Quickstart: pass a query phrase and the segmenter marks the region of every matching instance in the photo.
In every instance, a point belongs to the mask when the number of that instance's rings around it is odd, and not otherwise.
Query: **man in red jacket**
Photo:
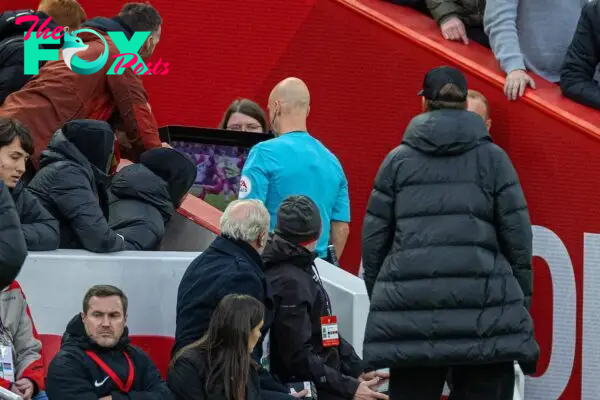
[[[20,90],[8,96],[0,109],[0,115],[18,120],[29,128],[35,140],[35,152],[32,156],[34,167],[39,168],[39,155],[46,147],[55,131],[71,120],[80,119],[92,119],[117,122],[124,133],[118,136],[119,144],[127,151],[126,156],[135,160],[144,150],[161,146],[156,122],[148,102],[148,98],[141,79],[130,67],[121,75],[107,75],[119,50],[107,33],[118,31],[123,32],[129,41],[136,31],[152,32],[138,52],[143,59],[150,57],[160,39],[162,19],[158,13],[151,5],[143,3],[129,3],[124,6],[117,17],[109,18],[95,18],[87,22],[84,27],[94,29],[103,36],[107,43],[109,52],[108,61],[100,71],[90,75],[81,75],[72,71],[64,62],[62,50],[58,61],[49,61],[40,69],[39,74],[32,79]],[[89,61],[98,59],[105,48],[100,38],[93,34],[84,32],[77,35],[89,48],[77,55],[82,58]]]

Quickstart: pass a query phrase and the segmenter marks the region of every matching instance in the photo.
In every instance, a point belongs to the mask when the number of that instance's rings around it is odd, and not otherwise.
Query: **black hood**
[[[108,349],[99,346],[88,337],[80,314],[76,314],[68,324],[62,339],[61,347],[70,346],[74,346],[84,350],[93,350],[94,352],[98,352],[116,350],[122,351],[128,346],[130,342],[128,334],[128,328],[125,327],[123,334],[115,347]]]
[[[164,180],[167,184],[171,201],[176,208],[178,208],[183,198],[188,192],[194,183],[197,173],[195,164],[184,154],[175,150],[167,148],[155,148],[142,153],[139,160],[142,165]]]
[[[134,164],[121,169],[112,179],[110,190],[118,199],[135,199],[151,205],[159,210],[165,222],[169,220],[175,211],[166,182],[143,165],[139,164]]]
[[[405,132],[402,143],[424,153],[437,156],[445,156],[462,154],[478,146],[483,143],[492,141],[487,130],[485,123],[479,115],[465,110],[437,110],[421,114],[412,119]]]
[[[40,21],[36,27],[37,28],[49,17],[45,13],[24,9],[26,10],[7,11],[0,13],[0,40],[17,35],[21,36],[31,28],[34,22],[30,21],[17,25],[15,22],[17,17],[27,15],[37,15]],[[52,19],[46,27],[51,31],[58,26]]]
[[[276,234],[272,234],[269,238],[267,245],[261,256],[263,261],[265,270],[279,266],[282,263],[288,263],[303,269],[310,269],[312,266],[317,255],[302,246],[296,245],[284,239]]]
[[[97,18],[90,19],[83,24],[83,27],[93,28],[101,31],[106,32],[119,31],[124,33],[128,40],[130,40],[134,34],[133,30],[122,18],[118,17],[107,18],[105,17],[95,17]]]

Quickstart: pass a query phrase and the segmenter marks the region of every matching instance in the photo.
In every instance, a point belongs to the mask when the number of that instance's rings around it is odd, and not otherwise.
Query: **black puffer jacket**
[[[582,104],[600,109],[600,85],[594,78],[598,79],[598,67],[600,63],[600,0],[593,0],[584,6],[575,34],[567,52],[561,74],[560,85],[564,95]]]
[[[196,169],[194,164],[184,155],[176,150],[164,148],[158,148],[147,151],[140,156],[140,163],[131,165],[124,168],[116,174],[112,181],[109,193],[109,225],[111,229],[124,236],[126,250],[156,250],[165,234],[165,226],[182,200],[193,184],[196,176]]]
[[[153,362],[144,351],[130,344],[127,326],[117,345],[112,348],[101,348],[87,336],[80,314],[77,314],[69,323],[63,338],[60,350],[49,366],[46,386],[47,394],[50,399],[65,400],[95,400],[109,396],[114,400],[168,400],[174,398]],[[98,356],[117,376],[123,383],[127,382],[130,372],[124,352],[130,357],[134,370],[134,379],[129,393],[123,393],[112,378],[85,352],[90,351]]]
[[[120,251],[124,249],[124,238],[110,229],[106,218],[107,210],[107,197],[105,189],[108,179],[106,174],[112,155],[114,134],[106,122],[87,120],[76,120],[68,123],[54,135],[47,149],[41,154],[41,168],[29,184],[28,189],[40,199],[45,207],[60,223],[60,248],[80,248],[99,253]]]
[[[350,344],[342,339],[338,347],[322,347],[321,317],[332,315],[329,297],[313,267],[315,255],[303,247],[295,245],[274,234],[270,239],[262,255],[266,275],[273,291],[276,317],[270,332],[270,358],[271,372],[285,382],[313,381],[320,396],[326,397],[323,392],[331,393],[334,398],[353,398],[359,384],[357,379],[365,370],[365,366]]]
[[[9,190],[0,179],[0,290],[6,287],[15,280],[24,262],[27,255],[27,247],[17,212]]]
[[[366,285],[371,301],[365,339],[364,358],[376,367],[390,367],[450,365],[521,361],[531,364],[537,360],[539,349],[533,337],[533,323],[527,308],[532,292],[532,232],[526,203],[516,172],[504,151],[492,143],[482,119],[472,112],[459,110],[441,110],[418,115],[408,126],[401,144],[386,157],[376,177],[363,226],[363,261]]]
[[[16,187],[12,191],[12,196],[18,213],[20,218],[22,228],[29,251],[46,251],[58,249],[60,241],[59,228],[59,223],[49,211],[45,209],[38,198],[26,189],[23,183],[19,182]]]
[[[33,76],[24,74],[24,33],[30,29],[33,24],[31,21],[17,25],[15,22],[18,16],[34,15],[38,17],[40,21],[36,29],[49,17],[44,13],[31,10],[19,10],[17,11],[5,11],[0,14],[0,106],[9,94],[18,90],[24,86]],[[47,49],[62,47],[63,38],[60,39],[61,44],[45,44],[40,47]],[[51,32],[58,26],[51,20],[46,26]],[[40,66],[45,62],[40,62]]]

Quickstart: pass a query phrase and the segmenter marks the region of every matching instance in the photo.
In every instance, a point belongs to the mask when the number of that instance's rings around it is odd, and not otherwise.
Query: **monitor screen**
[[[168,127],[168,133],[161,132],[164,139],[175,149],[189,155],[196,165],[197,171],[196,179],[191,191],[192,194],[202,199],[219,210],[224,210],[229,203],[237,198],[242,169],[252,146],[258,142],[270,139],[273,135],[261,134],[255,134],[244,132],[236,132],[212,129],[181,127]]]

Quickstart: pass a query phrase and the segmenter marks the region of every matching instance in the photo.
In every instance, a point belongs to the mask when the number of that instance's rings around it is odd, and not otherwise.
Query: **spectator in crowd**
[[[73,317],[69,323],[64,334],[60,350],[49,366],[47,380],[47,392],[50,399],[73,400],[91,399],[110,400],[132,399],[165,400],[174,398],[150,357],[142,350],[130,344],[127,326],[126,328],[128,299],[120,289],[109,285],[98,285],[88,289],[83,301],[83,312]]]
[[[17,281],[13,281],[11,285],[0,292],[0,318],[2,325],[0,332],[0,346],[11,349],[12,360],[2,359],[3,364],[9,363],[11,368],[3,368],[4,377],[0,379],[0,386],[11,391],[27,400],[47,400],[47,396],[43,391],[45,384],[45,374],[42,353],[42,345],[29,310],[29,307],[22,289]],[[7,379],[7,370],[15,371],[13,379]]]
[[[600,73],[598,68],[600,64],[600,1],[593,0],[584,6],[572,41],[567,51],[561,75],[560,85],[564,95],[578,102],[600,110]]]
[[[191,263],[183,276],[178,289],[175,342],[172,355],[176,355],[179,350],[201,338],[208,330],[211,317],[219,302],[228,294],[245,294],[255,298],[265,305],[265,315],[262,333],[266,333],[272,324],[274,306],[270,287],[263,272],[263,265],[260,256],[267,242],[269,229],[269,214],[264,205],[258,200],[235,200],[228,205],[220,220],[221,233],[206,250]],[[264,396],[270,398],[288,398],[285,388],[272,379],[265,370],[261,370],[261,386]],[[262,343],[255,347],[253,355],[256,362],[263,361]]]
[[[112,157],[114,134],[107,122],[88,120],[77,120],[66,123],[63,128],[55,133],[48,147],[41,155],[41,168],[27,188],[39,198],[48,211],[59,221],[60,231],[60,248],[80,248],[99,253],[120,251],[125,248],[123,237],[109,228],[107,220],[108,209],[106,187],[109,179],[107,173]]]
[[[297,78],[287,78],[276,85],[269,97],[269,110],[271,126],[277,137],[258,144],[253,147],[243,168],[240,183],[239,198],[262,200],[271,214],[271,230],[275,227],[276,213],[283,199],[289,195],[300,194],[308,196],[318,205],[321,215],[323,227],[316,249],[318,256],[333,262],[334,258],[328,251],[330,241],[334,245],[337,258],[341,258],[349,233],[350,211],[348,183],[341,165],[336,156],[307,132],[307,119],[310,109],[310,93],[305,83]]]
[[[157,250],[165,233],[165,227],[193,184],[196,176],[196,168],[193,162],[183,154],[175,150],[166,148],[156,148],[142,153],[139,163],[126,166],[117,173],[112,180],[108,194],[109,202],[109,227],[125,237],[125,250]]]
[[[36,21],[29,21],[16,24],[17,17],[26,16],[36,16],[39,20],[35,29],[39,29],[41,24],[49,18],[53,18],[46,26],[47,30],[52,31],[59,26],[63,26],[65,31],[72,31],[77,30],[86,18],[85,12],[79,3],[75,0],[43,0],[39,3],[37,11],[29,10],[7,11],[0,13],[0,106],[7,96],[23,87],[33,76],[24,74],[24,34],[30,30]],[[42,48],[51,49],[59,49],[62,45],[62,38],[59,44],[44,44]]]
[[[485,0],[424,0],[431,14],[440,27],[443,36],[445,40],[459,41],[467,45],[469,44],[469,38],[489,48],[490,47],[489,40],[483,29],[483,17],[485,6]]]
[[[428,72],[423,85],[424,113],[414,118],[405,131],[401,145],[389,153],[377,174],[364,221],[362,246],[365,283],[371,302],[365,338],[364,357],[375,368],[390,367],[390,395],[392,399],[439,400],[447,375],[451,370],[453,394],[456,398],[512,400],[514,385],[514,361],[520,361],[526,374],[534,373],[539,350],[534,335],[533,323],[528,310],[532,293],[532,231],[526,202],[517,174],[505,152],[491,141],[483,120],[473,113],[465,111],[467,104],[467,81],[459,70],[441,66]]]
[[[568,46],[573,36],[582,7],[589,0],[548,0],[543,2],[519,0],[487,0],[484,16],[484,29],[489,38],[491,47],[502,69],[507,75],[504,88],[504,92],[508,99],[514,100],[523,95],[528,86],[535,89],[535,82],[527,72],[530,71],[553,83],[559,82],[561,69]],[[552,29],[543,29],[544,25]]]
[[[27,255],[27,247],[18,215],[8,187],[0,179],[0,289],[5,288],[13,282],[19,273]]]
[[[209,399],[254,400],[261,400],[259,365],[252,358],[251,354],[261,337],[261,330],[264,324],[264,305],[252,296],[229,294],[220,301],[211,318],[207,331],[202,338],[183,348],[172,361],[168,375],[168,383],[177,400],[205,400]]]
[[[264,133],[268,133],[268,127],[267,118],[265,113],[258,104],[248,99],[242,98],[238,98],[227,109],[219,126],[220,129],[249,132]]]
[[[272,287],[275,304],[275,319],[269,335],[270,341],[270,370],[285,382],[311,381],[315,384],[319,399],[387,399],[387,396],[372,389],[380,383],[379,379],[388,376],[374,372],[365,373],[367,368],[349,343],[340,337],[336,345],[326,344],[322,334],[322,319],[333,316],[330,300],[314,264],[315,256],[313,252],[321,230],[321,218],[317,205],[306,196],[289,196],[282,202],[278,211],[276,228],[262,255],[267,278]]]
[[[113,110],[119,114],[119,125],[125,133],[118,135],[121,146],[127,150],[125,154],[135,161],[144,150],[161,146],[156,122],[148,102],[148,98],[140,77],[134,74],[133,68],[128,68],[121,74],[107,74],[113,63],[109,61],[100,71],[89,75],[81,75],[72,71],[63,60],[47,62],[37,75],[20,90],[8,96],[0,109],[0,115],[14,118],[29,128],[34,138],[36,151],[32,157],[34,167],[39,169],[39,155],[47,146],[54,132],[70,120],[89,119],[106,121],[110,119],[114,122]],[[110,18],[93,18],[83,26],[94,29],[108,42],[109,60],[113,60],[120,52],[106,32],[123,32],[127,40],[131,40],[133,33],[139,31],[148,31],[152,33],[138,52],[143,59],[147,59],[153,52],[160,38],[162,20],[159,14],[151,5],[144,3],[128,3],[122,9],[118,17]],[[85,53],[86,59],[97,59],[105,49],[104,42],[97,36],[88,32],[82,32],[78,36],[88,48]]]
[[[467,109],[470,111],[480,115],[485,122],[488,132],[490,131],[492,121],[490,117],[489,103],[486,97],[480,92],[475,90],[470,89],[468,90]]]
[[[27,158],[33,153],[33,140],[27,128],[16,121],[0,117],[0,178],[11,192],[20,219],[28,250],[37,251],[56,250],[59,246],[59,227],[58,222],[42,204],[39,199],[28,191],[21,179],[25,171]]]

